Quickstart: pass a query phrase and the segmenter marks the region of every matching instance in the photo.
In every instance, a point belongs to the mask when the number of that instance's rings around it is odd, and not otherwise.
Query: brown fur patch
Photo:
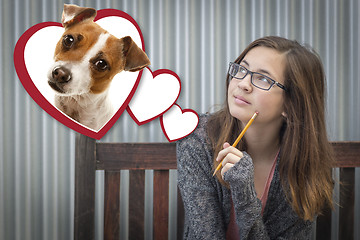
[[[101,33],[106,33],[107,31],[103,29],[97,24],[89,20],[72,26],[66,29],[66,30],[61,38],[58,42],[55,49],[54,58],[55,61],[80,61],[89,49],[96,43],[98,38]],[[72,35],[75,39],[74,46],[70,49],[66,49],[63,45],[63,37],[67,35]]]
[[[127,67],[129,71],[138,71],[151,63],[145,53],[128,37],[120,39],[110,35],[102,49],[95,56],[91,58],[89,63],[92,80],[90,91],[96,94],[104,92],[109,86],[114,76],[118,73],[122,71]],[[103,33],[109,33],[91,20],[86,20],[67,28],[62,37],[57,44],[54,56],[55,61],[61,61],[74,62],[81,61],[84,56],[96,43],[98,41],[98,37]],[[103,71],[98,71],[94,65],[96,61],[101,59],[105,60],[108,64],[109,68]],[[67,35],[73,36],[74,40],[73,46],[69,49],[63,46],[63,38]],[[126,58],[124,55],[124,44],[128,44],[126,46]],[[127,65],[133,65],[133,68],[132,68]],[[129,42],[124,43],[124,39]]]
[[[92,85],[91,89],[90,89],[92,93],[100,93],[106,90],[109,86],[114,76],[118,73],[124,70],[124,64],[125,64],[122,52],[122,41],[111,35],[108,39],[105,45],[101,51],[101,55],[97,56],[90,60],[90,62],[94,62],[98,59],[103,59],[109,64],[110,68],[104,71],[97,71],[93,65],[91,64]]]

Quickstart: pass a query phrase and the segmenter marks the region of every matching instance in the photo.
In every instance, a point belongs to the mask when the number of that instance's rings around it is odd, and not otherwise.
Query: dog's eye
[[[103,71],[107,70],[109,66],[108,65],[106,61],[102,59],[98,60],[94,63],[94,64],[99,71]]]
[[[71,35],[66,35],[65,37],[64,35],[63,41],[63,45],[67,48],[71,48],[73,45],[75,41],[74,37]]]

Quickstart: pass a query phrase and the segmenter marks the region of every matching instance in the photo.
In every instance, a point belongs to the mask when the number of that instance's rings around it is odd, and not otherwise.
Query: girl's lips
[[[251,103],[247,101],[244,97],[240,96],[235,96],[235,101],[237,104],[244,105],[250,105]]]

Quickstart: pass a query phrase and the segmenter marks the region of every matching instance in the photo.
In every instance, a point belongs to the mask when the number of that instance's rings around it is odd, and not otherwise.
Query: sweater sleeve
[[[262,219],[261,210],[261,201],[257,197],[254,184],[254,168],[251,157],[245,152],[243,158],[224,174],[224,180],[230,184],[231,194],[235,210],[236,220],[239,230],[240,239],[263,239],[270,239],[267,235],[266,229]]]
[[[257,197],[254,184],[254,167],[251,157],[244,151],[244,157],[224,174],[224,180],[229,183],[235,210],[236,220],[239,230],[240,239],[305,239],[309,239],[311,234],[311,222],[305,221],[296,216],[287,203],[285,198],[277,203],[272,203],[273,207],[281,209],[278,213],[278,216],[271,216],[271,219],[278,219],[275,221],[270,221],[265,224],[261,213],[262,207],[261,202]],[[281,225],[281,228],[276,227]]]
[[[216,187],[216,183],[211,176],[212,167],[209,163],[209,158],[211,158],[210,152],[203,138],[196,132],[195,132],[185,139],[177,142],[178,176],[178,185],[183,199],[185,214],[185,220],[184,239],[225,239],[225,225],[219,197]]]

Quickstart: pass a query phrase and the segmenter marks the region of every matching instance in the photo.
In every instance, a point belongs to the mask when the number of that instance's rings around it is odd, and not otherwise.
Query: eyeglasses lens
[[[266,90],[270,88],[272,84],[272,82],[270,79],[263,75],[258,73],[252,73],[252,84],[259,88]],[[238,79],[242,79],[246,76],[248,72],[250,73],[246,68],[240,65],[233,63],[231,63],[229,69],[229,75]]]
[[[265,76],[264,76],[260,74],[254,73],[252,79],[254,85],[260,88],[265,89],[269,89],[271,87],[272,83],[272,81]]]

